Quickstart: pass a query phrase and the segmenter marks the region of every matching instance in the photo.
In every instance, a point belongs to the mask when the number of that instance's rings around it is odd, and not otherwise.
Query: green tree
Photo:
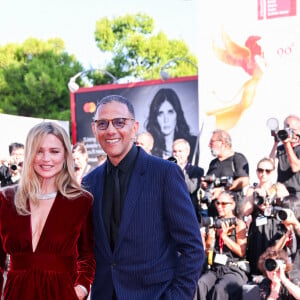
[[[79,72],[83,71],[82,65],[76,60],[75,56],[66,52],[64,43],[60,38],[55,38],[45,41],[34,38],[29,38],[22,44],[11,43],[0,47],[0,113],[4,113],[25,116],[64,120],[70,120],[70,95],[67,85],[70,78]],[[122,16],[111,20],[104,18],[96,22],[95,40],[101,52],[111,57],[111,61],[105,66],[105,71],[109,72],[117,78],[131,76],[145,80],[156,79],[160,78],[161,67],[169,61],[177,57],[184,58],[197,65],[196,57],[191,54],[186,44],[181,40],[169,40],[163,32],[153,34],[154,24],[152,17],[140,13],[140,14]],[[179,76],[195,75],[197,71],[193,65],[183,60],[172,61],[172,67],[168,71],[172,77]],[[104,84],[112,81],[110,77],[100,72],[93,72],[86,74],[94,85]],[[86,78],[78,78],[77,82],[81,85],[85,85]]]
[[[95,38],[98,48],[107,55],[111,54],[111,62],[106,66],[106,70],[112,73],[115,77],[120,78],[130,76],[147,80],[160,78],[160,71],[162,66],[172,59],[179,57],[191,61],[193,64],[183,60],[177,60],[172,63],[172,67],[168,71],[172,77],[194,75],[198,73],[195,67],[197,63],[196,57],[191,54],[186,44],[181,40],[169,40],[166,35],[162,32],[154,34],[154,23],[153,19],[145,14],[139,13],[134,15],[127,15],[112,19],[104,18],[96,22]],[[103,80],[104,75],[99,74],[98,80]],[[94,82],[98,82],[94,77]]]
[[[8,44],[4,47],[0,47],[0,112],[10,114],[35,117],[65,120],[70,120],[70,95],[67,86],[68,79],[76,73],[82,70],[81,64],[77,61],[73,55],[69,55],[65,50],[64,43],[61,39],[55,38],[44,41],[33,38],[29,38],[22,44]]]

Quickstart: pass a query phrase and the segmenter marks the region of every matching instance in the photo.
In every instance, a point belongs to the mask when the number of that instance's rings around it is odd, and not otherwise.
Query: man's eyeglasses
[[[257,172],[260,173],[266,172],[266,174],[270,174],[273,170],[274,169],[269,169],[257,168]]]
[[[135,120],[131,118],[116,118],[112,119],[106,119],[94,120],[95,123],[98,130],[105,130],[108,128],[110,121],[114,127],[114,128],[118,129],[122,129],[126,124],[126,121],[133,120],[131,121]]]
[[[217,201],[216,204],[217,205],[222,205],[220,206],[225,207],[227,205],[232,204],[232,202],[221,202]]]

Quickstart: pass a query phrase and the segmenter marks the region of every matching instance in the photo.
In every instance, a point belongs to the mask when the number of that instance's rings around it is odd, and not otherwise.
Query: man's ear
[[[139,127],[139,122],[137,121],[135,121],[133,125],[133,129],[132,134],[133,132],[132,139],[135,140]]]
[[[96,126],[95,122],[91,122],[91,126],[93,134],[97,141],[98,141],[96,132],[96,128],[95,124]]]

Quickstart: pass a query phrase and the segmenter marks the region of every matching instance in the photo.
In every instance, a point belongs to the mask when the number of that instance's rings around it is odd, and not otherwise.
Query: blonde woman
[[[279,204],[283,199],[289,195],[289,193],[285,186],[281,183],[274,181],[275,173],[275,165],[274,160],[268,157],[265,157],[258,161],[256,171],[258,182],[252,186],[247,190],[245,200],[242,209],[242,215],[247,216],[251,216],[251,223],[249,227],[248,236],[247,258],[250,262],[251,274],[254,276],[261,275],[261,271],[258,269],[257,264],[259,257],[268,247],[274,245],[276,241],[280,239],[284,233],[279,227],[280,221],[275,218],[267,216],[266,211],[267,208],[273,205]]]
[[[3,292],[4,299],[83,299],[87,297],[94,274],[95,264],[93,253],[92,196],[81,188],[75,177],[69,137],[65,131],[60,125],[50,122],[44,122],[36,125],[29,131],[26,141],[23,171],[19,185],[2,189],[0,193],[0,266],[3,272],[6,256],[10,255],[10,266],[8,270],[7,279]],[[3,283],[3,278],[1,278],[1,287]]]

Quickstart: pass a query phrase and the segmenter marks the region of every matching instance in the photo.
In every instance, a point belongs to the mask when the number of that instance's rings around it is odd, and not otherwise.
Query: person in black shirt
[[[284,128],[288,133],[287,138],[282,141],[275,138],[272,150],[271,149],[270,157],[274,159],[277,158],[278,160],[278,165],[277,169],[278,173],[278,177],[277,180],[285,185],[291,195],[296,195],[300,200],[300,118],[295,115],[289,115],[284,122]]]
[[[24,157],[24,145],[20,143],[14,142],[9,145],[9,154],[10,156],[6,165],[4,162],[0,167],[0,181],[1,187],[17,184],[19,182],[22,170]]]
[[[248,278],[244,270],[240,266],[241,261],[244,257],[246,250],[247,239],[246,234],[246,223],[240,219],[236,218],[235,211],[236,204],[232,192],[224,191],[219,196],[215,204],[217,208],[219,225],[210,225],[204,233],[205,245],[208,261],[208,268],[201,276],[198,282],[198,288],[197,295],[194,299],[204,300],[205,299],[223,300],[232,299],[241,299],[242,285],[246,283]]]
[[[249,165],[245,156],[241,153],[234,151],[232,147],[232,141],[228,132],[223,130],[217,129],[212,134],[209,144],[212,155],[217,157],[210,162],[208,170],[205,177],[202,178],[201,187],[204,191],[209,192],[209,202],[211,202],[218,198],[221,192],[225,189],[236,193],[237,195],[236,200],[243,196],[243,188],[249,185],[250,180],[249,177]],[[216,212],[214,206],[210,206],[208,211],[209,215],[215,216]],[[213,178],[223,179],[224,184],[219,185],[213,184],[217,182],[213,180]]]

